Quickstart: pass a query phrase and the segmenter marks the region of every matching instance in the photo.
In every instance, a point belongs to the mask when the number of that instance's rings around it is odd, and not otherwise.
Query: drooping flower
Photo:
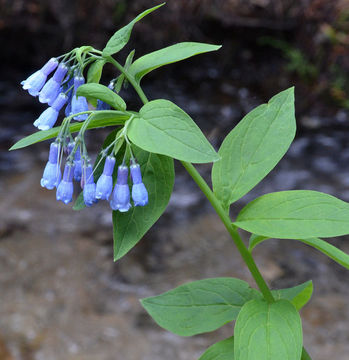
[[[60,92],[61,84],[68,70],[68,67],[63,63],[61,63],[56,70],[52,78],[48,80],[42,89],[39,94],[39,101],[42,103],[47,103],[51,106],[57,97]]]
[[[99,178],[96,185],[96,197],[97,199],[101,199],[108,200],[112,191],[113,185],[113,181],[112,176],[116,160],[114,156],[108,156],[105,161],[105,163],[102,175]]]
[[[62,181],[60,183],[57,188],[56,197],[57,201],[61,201],[66,204],[70,203],[72,201],[73,191],[73,182],[74,166],[71,162],[67,162],[65,166],[63,177]]]
[[[55,70],[58,65],[58,60],[55,58],[51,58],[42,68],[34,73],[25,80],[21,82],[21,84],[24,90],[28,90],[29,94],[33,96],[37,96],[44,85],[47,79],[47,76],[54,70]]]
[[[67,95],[68,95],[67,105],[65,109],[65,116],[67,117],[71,115],[71,103],[74,90],[73,87],[74,83],[74,79],[72,78],[71,78],[68,83],[67,86],[67,90],[71,89],[70,90]]]
[[[80,181],[81,180],[82,172],[82,168],[81,153],[80,146],[78,146],[77,150],[74,156],[74,163],[75,167],[74,174],[74,178],[76,181]]]
[[[148,202],[148,193],[146,188],[144,184],[143,184],[141,172],[140,165],[136,163],[135,163],[130,166],[131,177],[133,182],[132,191],[132,197],[135,206],[145,206]]]
[[[88,111],[88,104],[86,98],[82,96],[76,96],[76,92],[79,87],[85,83],[84,77],[82,76],[75,76],[74,79],[74,91],[71,102],[71,114],[79,113],[81,112]],[[82,121],[86,120],[88,116],[87,114],[82,114],[74,117],[75,120]]]
[[[129,187],[127,182],[128,176],[128,167],[124,165],[120,165],[118,168],[117,182],[114,188],[111,200],[110,205],[113,210],[118,210],[121,212],[126,212],[131,208],[130,199],[130,194]]]
[[[55,187],[57,187],[61,180],[61,170],[59,164],[60,144],[54,142],[50,144],[49,159],[45,167],[42,178],[40,182],[41,186],[51,190]]]
[[[93,167],[89,164],[83,168],[84,185],[83,190],[83,194],[85,205],[89,207],[93,205],[96,201],[96,196],[95,198],[96,190],[96,186],[94,182],[93,171]]]
[[[41,130],[47,130],[53,127],[57,120],[59,112],[66,102],[67,101],[67,97],[68,96],[61,92],[53,103],[51,107],[47,108],[39,117],[34,123],[34,126]]]

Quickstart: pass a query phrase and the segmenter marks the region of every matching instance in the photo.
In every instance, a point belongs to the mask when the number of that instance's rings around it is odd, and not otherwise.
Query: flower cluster
[[[67,145],[66,150],[69,154],[64,167],[64,172],[62,178],[60,160],[62,156],[61,150],[64,151],[63,147],[56,141],[50,144],[49,158],[44,170],[43,176],[41,180],[41,186],[50,189],[57,188],[56,195],[57,201],[61,201],[66,204],[70,203],[73,198],[73,179],[80,183],[80,185],[83,190],[83,198],[86,206],[91,206],[99,200],[110,200],[110,205],[113,210],[118,210],[121,212],[126,212],[131,208],[130,195],[130,191],[128,183],[128,175],[129,171],[127,166],[123,164],[118,167],[116,183],[113,190],[113,174],[116,161],[115,156],[106,156],[103,172],[96,184],[94,180],[93,168],[88,159],[84,157],[81,159],[80,147],[75,142],[71,142]],[[145,206],[148,202],[148,193],[143,183],[142,179],[140,165],[132,158],[130,169],[131,177],[133,185],[131,194],[134,206]]]
[[[87,120],[88,114],[79,114],[88,111],[88,104],[86,98],[82,96],[76,96],[76,92],[79,86],[86,82],[82,74],[82,69],[76,65],[69,67],[67,62],[62,61],[61,63],[55,58],[51,58],[44,66],[26,79],[20,83],[24,90],[28,90],[29,94],[39,98],[40,103],[46,103],[50,106],[34,121],[34,126],[41,130],[47,130],[53,127],[57,120],[60,111],[66,104],[65,113],[66,116],[77,114],[74,119],[80,121]],[[53,73],[52,77],[47,81],[48,76]]]
[[[131,197],[134,206],[145,206],[148,202],[148,193],[142,181],[141,169],[132,153],[131,145],[127,137],[126,125],[111,144],[101,152],[101,159],[105,159],[103,172],[95,183],[94,170],[87,153],[84,136],[89,121],[89,114],[93,112],[88,110],[88,103],[85,97],[77,95],[77,89],[85,83],[83,72],[85,65],[94,61],[93,55],[88,60],[78,61],[75,51],[63,56],[62,62],[56,58],[52,58],[41,68],[21,83],[23,89],[28,90],[29,94],[38,98],[41,103],[46,103],[50,106],[35,120],[34,125],[40,130],[48,130],[55,125],[60,111],[65,106],[65,119],[60,127],[56,140],[50,144],[49,158],[44,170],[40,186],[51,190],[56,188],[56,200],[68,204],[73,200],[74,186],[73,181],[79,182],[82,190],[85,206],[91,206],[100,200],[107,200],[114,211],[127,212],[131,207]],[[130,166],[126,166],[126,151],[122,163],[117,169],[116,182],[114,186],[113,174],[116,163],[115,155],[122,146],[116,147],[117,143],[122,144],[125,140],[127,144],[127,153],[131,153]],[[77,136],[74,141],[69,126],[72,119],[84,122]],[[98,99],[95,111],[111,109],[109,105]],[[62,176],[62,160],[65,153],[67,155]],[[108,86],[114,92],[115,84],[113,79]],[[129,167],[132,183],[132,189],[130,194],[129,179]],[[115,150],[108,151],[113,145]],[[53,75],[48,79],[49,74]],[[72,65],[68,64],[73,61]]]

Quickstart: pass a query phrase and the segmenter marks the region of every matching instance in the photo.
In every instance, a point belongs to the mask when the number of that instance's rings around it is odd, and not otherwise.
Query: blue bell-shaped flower
[[[74,165],[68,162],[65,166],[63,177],[62,181],[60,183],[57,188],[56,197],[57,201],[61,201],[65,204],[69,204],[72,200],[73,192],[73,183]]]
[[[39,94],[39,101],[42,103],[47,103],[51,106],[57,97],[60,92],[61,84],[68,70],[68,67],[63,63],[61,63],[56,70],[52,78],[48,80],[42,89]]]
[[[55,187],[57,187],[61,180],[61,171],[59,163],[60,148],[60,144],[54,142],[50,144],[49,159],[45,167],[42,178],[40,182],[41,186],[51,190]]]
[[[86,165],[88,166],[84,166],[83,171],[84,180],[83,195],[85,205],[89,207],[93,205],[96,201],[96,196],[95,198],[96,190],[96,186],[94,182],[93,171],[93,167],[90,165]]]
[[[121,212],[126,212],[131,208],[130,199],[130,193],[128,184],[127,179],[128,181],[128,166],[122,165],[118,167],[117,183],[114,188],[111,200],[110,205],[113,210],[118,210]]]
[[[67,101],[67,97],[64,93],[60,93],[54,102],[51,107],[47,108],[39,117],[34,123],[34,126],[41,130],[47,130],[53,127],[57,120],[59,112],[66,102]]]
[[[136,163],[135,163],[130,166],[131,177],[133,182],[132,191],[132,197],[135,206],[145,206],[148,202],[148,193],[143,183],[142,178],[141,172],[140,165]]]
[[[86,98],[82,96],[76,96],[76,92],[79,86],[83,85],[85,82],[84,77],[80,76],[75,76],[74,79],[74,91],[71,102],[71,114],[73,114],[81,112],[88,111],[88,104]],[[74,117],[75,120],[82,121],[86,120],[88,116],[87,114],[82,114]]]
[[[25,80],[21,82],[21,84],[24,90],[28,90],[29,94],[33,96],[37,96],[44,85],[47,79],[47,77],[51,72],[55,70],[58,65],[58,60],[55,58],[51,58],[42,68],[34,73]]]
[[[108,200],[112,192],[113,185],[113,181],[112,176],[116,160],[114,156],[108,156],[105,161],[104,169],[102,174],[99,178],[96,185],[96,199],[101,199]]]

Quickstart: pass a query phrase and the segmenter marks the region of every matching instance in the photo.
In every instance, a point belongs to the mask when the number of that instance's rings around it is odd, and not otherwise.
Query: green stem
[[[202,177],[192,164],[184,161],[180,161],[187,171],[191,176],[208,199],[222,221],[232,238],[242,257],[250,271],[256,283],[263,295],[266,300],[270,303],[275,301],[273,296],[268,286],[262,276],[256,265],[252,256],[243,242],[235,226],[231,224],[231,220],[210,188]]]
[[[110,56],[109,55],[106,59],[116,67],[127,79],[131,84],[137,93],[144,104],[145,104],[149,101],[148,100],[145,94],[139,85],[136,81],[134,77],[130,75],[126,69],[112,57]]]

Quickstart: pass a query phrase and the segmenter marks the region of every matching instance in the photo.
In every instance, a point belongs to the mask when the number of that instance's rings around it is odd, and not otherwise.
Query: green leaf
[[[214,278],[201,280],[185,284],[155,297],[151,297],[141,300],[143,306],[154,320],[162,327],[176,334],[183,336],[190,336],[201,333],[213,331],[236,318],[243,304],[252,299],[262,298],[258,291],[249,287],[248,283],[239,279],[231,278]]]
[[[80,86],[76,91],[77,96],[83,96],[87,98],[91,98],[98,99],[112,106],[113,108],[124,111],[126,110],[126,104],[122,98],[117,94],[113,91],[107,87],[103,85],[94,83],[89,83]]]
[[[181,108],[169,101],[160,99],[152,101],[143,106],[139,112],[139,116],[132,121],[128,128],[128,136],[133,143],[145,150],[151,152],[166,155],[176,159],[196,163],[206,163],[215,161],[220,158],[199,128],[190,117]]]
[[[199,359],[200,360],[233,360],[234,350],[234,337],[230,337],[215,344],[210,347],[203,353]]]
[[[279,360],[283,359],[292,360],[300,360],[302,351],[302,327],[300,317],[295,307],[288,300],[279,300],[273,303],[269,304],[263,300],[251,300],[242,307],[237,319],[234,331],[234,360]]]
[[[128,42],[134,25],[144,17],[155,10],[164,5],[166,3],[162,3],[145,11],[140,14],[133,20],[127,25],[114,33],[103,50],[103,56],[105,57],[110,56],[116,53],[122,49]]]
[[[105,62],[104,58],[100,60],[97,60],[90,65],[87,76],[87,83],[99,83],[102,73],[102,72]],[[92,98],[88,99],[92,105],[96,107],[97,105],[97,100]]]
[[[304,283],[297,286],[285,289],[276,290],[272,290],[272,293],[276,301],[277,300],[284,299],[289,301],[295,306],[297,310],[299,310],[308,303],[311,298],[313,291],[313,285],[312,281],[308,281]]]
[[[255,234],[251,234],[249,241],[249,245],[248,249],[251,253],[255,246],[256,246],[263,241],[268,239],[268,237],[262,236]]]
[[[217,50],[221,48],[221,46],[214,45],[202,43],[190,42],[184,42],[173,45],[145,55],[136,60],[129,68],[129,74],[133,76],[139,84],[140,80],[141,82],[142,77],[153,70],[165,65],[183,60],[188,58],[199,54]]]
[[[223,142],[219,151],[221,160],[214,164],[212,171],[212,180],[214,192],[225,208],[242,197],[261,181],[277,164],[287,151],[295,136],[296,126],[294,111],[294,88],[289,88],[273,97],[267,104],[260,105],[245,116],[240,122],[227,136]]]
[[[264,195],[254,200],[245,206],[238,215],[235,225],[249,232],[272,238],[289,239],[306,239],[314,236],[325,237],[331,237],[344,235],[349,233],[349,204],[330,195],[316,191],[298,190],[277,192]]]
[[[302,242],[308,245],[313,247],[321,252],[333,260],[347,269],[349,269],[349,255],[344,252],[331,244],[321,239],[317,238],[311,238],[307,239],[289,239],[294,240]],[[270,238],[267,237],[257,236],[254,241],[250,241],[249,247],[249,251],[251,251],[261,242]]]
[[[88,125],[87,129],[91,129],[105,127],[110,126],[123,125],[130,116],[130,114],[126,114],[122,112],[111,110],[104,110],[102,111],[97,111],[93,113],[91,121]],[[9,149],[10,151],[20,149],[42,141],[57,137],[60,131],[61,125],[48,130],[42,131],[38,131],[22,139],[17,142]],[[69,126],[70,132],[73,133],[78,132],[82,126],[84,122],[77,122],[79,123],[74,123]]]
[[[144,183],[147,189],[149,198],[149,203],[143,207],[133,207],[127,212],[123,213],[113,210],[114,261],[118,260],[134,247],[143,236],[158,219],[162,214],[166,208],[173,189],[174,179],[174,170],[173,159],[168,157],[152,153],[146,152],[138,148],[133,146],[132,149],[137,160],[141,166],[141,171]]]

